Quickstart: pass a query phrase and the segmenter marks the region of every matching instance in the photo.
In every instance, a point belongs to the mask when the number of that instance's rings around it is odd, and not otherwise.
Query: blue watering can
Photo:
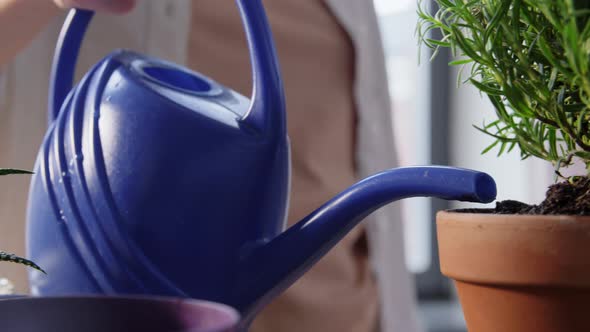
[[[392,169],[365,179],[346,190],[284,232],[291,175],[283,89],[276,54],[267,20],[260,0],[237,0],[246,30],[252,62],[254,86],[251,100],[200,74],[171,63],[125,50],[116,51],[95,65],[72,90],[72,84],[77,56],[84,35],[93,13],[72,9],[63,28],[54,59],[49,105],[50,125],[39,153],[30,190],[27,239],[29,257],[45,269],[48,275],[31,272],[30,279],[33,292],[38,295],[85,294],[144,294],[196,298],[223,303],[237,308],[242,315],[246,326],[263,306],[293,283],[366,216],[383,205],[402,198],[428,196],[451,200],[491,202],[496,196],[495,183],[489,175],[471,170],[435,166]]]

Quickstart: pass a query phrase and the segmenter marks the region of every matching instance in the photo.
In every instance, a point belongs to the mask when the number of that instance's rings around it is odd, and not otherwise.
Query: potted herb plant
[[[488,97],[494,107],[497,117],[495,121],[476,128],[494,139],[484,153],[497,148],[500,155],[514,149],[519,150],[522,158],[537,157],[554,164],[559,180],[547,190],[545,201],[536,206],[514,201],[498,202],[495,209],[452,210],[439,212],[437,216],[437,232],[442,273],[455,280],[469,332],[561,332],[590,331],[590,253],[590,83],[590,0],[435,0],[438,8],[430,13],[423,4],[419,10],[418,34],[422,43],[433,49],[449,48],[457,58],[451,65],[467,66],[460,76]],[[559,176],[564,168],[575,163],[586,164],[586,173],[568,177]],[[443,38],[434,40],[429,37],[429,31],[438,30]]]

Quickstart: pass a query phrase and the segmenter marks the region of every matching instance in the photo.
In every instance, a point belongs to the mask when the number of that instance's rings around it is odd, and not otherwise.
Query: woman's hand
[[[129,12],[135,5],[136,0],[53,0],[58,7],[65,9],[74,7],[99,11],[103,11],[112,13],[121,14]]]
[[[0,0],[0,67],[5,64],[11,61],[18,52],[28,45],[35,36],[55,17],[60,13],[60,8],[64,9],[73,8],[80,8],[116,14],[123,14],[131,11],[134,7],[137,0]]]

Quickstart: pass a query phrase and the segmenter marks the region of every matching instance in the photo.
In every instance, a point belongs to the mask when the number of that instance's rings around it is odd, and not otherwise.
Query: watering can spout
[[[496,186],[494,180],[485,173],[469,170],[438,166],[433,167],[413,167],[393,169],[370,177],[356,184],[340,194],[275,238],[253,250],[245,261],[243,287],[239,298],[248,301],[265,301],[286,289],[367,216],[379,208],[391,202],[405,198],[416,197],[435,197],[443,199],[487,203],[492,202],[496,196]],[[240,303],[250,307],[253,303]]]

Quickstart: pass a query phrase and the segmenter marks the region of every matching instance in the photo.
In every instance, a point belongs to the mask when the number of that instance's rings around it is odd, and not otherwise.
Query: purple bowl
[[[155,297],[112,297],[100,296],[92,297],[80,296],[78,297],[38,297],[0,298],[0,330],[14,332],[45,332],[49,331],[72,332],[222,332],[233,332],[239,320],[239,314],[233,308],[220,304],[196,300]]]

